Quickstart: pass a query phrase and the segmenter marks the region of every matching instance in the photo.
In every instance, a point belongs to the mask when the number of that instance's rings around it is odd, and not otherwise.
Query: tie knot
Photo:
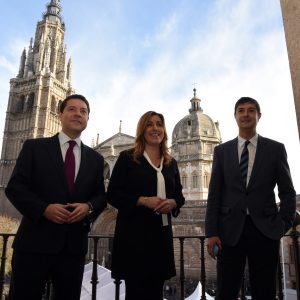
[[[247,147],[250,143],[249,139],[248,141],[247,139],[245,142],[245,147]]]
[[[69,148],[73,149],[76,144],[76,141],[72,140],[70,140],[68,141],[69,145]]]

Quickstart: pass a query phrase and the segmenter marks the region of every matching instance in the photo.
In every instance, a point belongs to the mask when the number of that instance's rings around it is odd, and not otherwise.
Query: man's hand
[[[49,220],[57,224],[62,224],[67,222],[69,217],[70,217],[71,213],[68,209],[68,205],[58,204],[49,204],[45,210],[44,212],[44,216]]]
[[[222,244],[220,238],[217,236],[212,236],[214,237],[209,237],[207,240],[207,250],[210,256],[214,259],[216,258],[215,254],[214,253],[214,247],[216,244],[219,248],[219,250],[220,252],[222,248]]]
[[[67,223],[71,224],[77,222],[78,222],[85,218],[89,213],[89,205],[86,203],[73,203],[67,205],[69,209],[73,210],[72,211],[67,220]]]

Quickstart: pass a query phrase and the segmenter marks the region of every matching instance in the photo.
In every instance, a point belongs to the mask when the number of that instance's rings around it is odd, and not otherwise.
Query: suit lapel
[[[233,139],[230,146],[230,150],[228,151],[231,155],[230,159],[232,163],[233,172],[235,173],[239,173],[240,174],[239,164],[238,149],[238,138]]]
[[[64,169],[64,164],[63,160],[60,146],[58,136],[58,134],[48,139],[48,141],[47,150],[50,157],[54,166],[62,173],[62,172]]]
[[[56,135],[50,138],[49,137],[47,148],[48,154],[51,160],[53,165],[57,170],[57,176],[59,176],[67,189],[67,182],[64,167],[64,163],[62,155],[61,148],[59,143],[58,134],[56,134]]]

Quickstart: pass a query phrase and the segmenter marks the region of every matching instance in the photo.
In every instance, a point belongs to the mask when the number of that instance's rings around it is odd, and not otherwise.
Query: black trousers
[[[58,254],[53,255],[33,253],[25,253],[18,251],[14,251],[12,261],[12,275],[9,294],[9,300],[41,300],[45,290],[46,282],[51,278],[55,300],[79,300],[80,296],[82,281],[84,266],[85,255],[73,255],[64,251]]]
[[[137,276],[138,277],[129,278],[125,279],[126,291],[126,293],[125,300],[162,300],[163,298],[163,290],[164,280],[159,278],[141,278]]]
[[[263,235],[255,226],[252,221],[250,216],[247,216],[242,235],[237,245],[233,247],[225,245],[222,245],[222,250],[217,261],[217,295],[216,299],[221,300],[233,300],[237,299],[239,291],[241,287],[241,283],[244,272],[246,261],[248,259],[249,275],[252,297],[253,300],[272,300],[276,299],[276,277],[279,255],[279,240],[272,240]]]

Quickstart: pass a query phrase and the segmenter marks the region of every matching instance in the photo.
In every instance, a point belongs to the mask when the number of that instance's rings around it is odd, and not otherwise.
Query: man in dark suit
[[[260,107],[257,101],[248,97],[243,97],[236,102],[234,115],[239,129],[239,137],[220,145],[215,148],[212,172],[207,203],[206,222],[207,249],[210,254],[214,259],[217,253],[213,251],[217,246],[219,250],[217,265],[217,300],[233,300],[237,299],[245,266],[246,258],[248,262],[252,299],[257,300],[274,300],[276,291],[276,273],[279,255],[279,247],[280,239],[292,225],[295,215],[295,192],[291,178],[284,145],[275,141],[259,136],[256,131],[257,124],[261,116]],[[277,184],[280,203],[278,208],[276,204],[274,189]]]
[[[10,300],[41,300],[47,280],[51,279],[53,284],[54,300],[75,300],[80,298],[81,287],[84,265],[85,255],[87,251],[88,235],[90,224],[106,206],[103,172],[104,161],[102,156],[82,143],[80,139],[81,132],[86,128],[90,110],[88,101],[82,95],[70,95],[60,105],[60,119],[63,131],[53,137],[28,140],[24,143],[11,178],[6,189],[6,195],[12,203],[21,213],[23,217],[13,244],[14,252],[12,262],[12,273],[10,293]]]

